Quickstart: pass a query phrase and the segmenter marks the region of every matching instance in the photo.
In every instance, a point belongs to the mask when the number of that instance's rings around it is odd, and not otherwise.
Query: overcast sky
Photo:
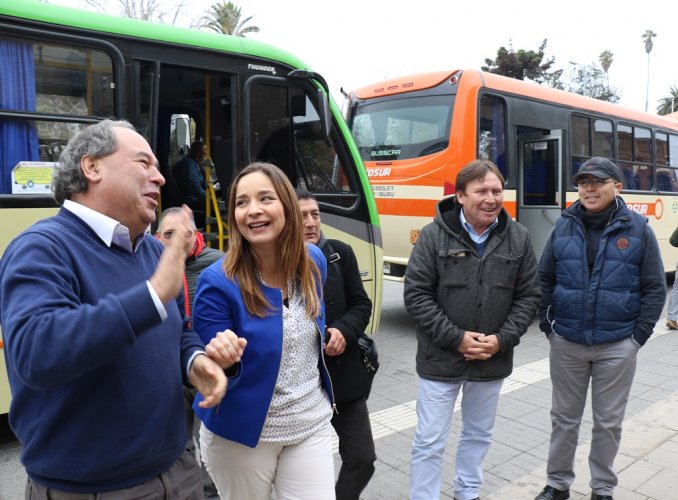
[[[647,28],[657,33],[650,56],[648,111],[655,112],[658,100],[669,95],[671,86],[678,86],[678,30],[675,26],[678,7],[675,1],[645,0],[631,4],[605,0],[571,0],[567,2],[552,2],[541,0],[472,0],[468,2],[449,0],[344,0],[333,2],[310,0],[235,0],[244,17],[253,16],[251,23],[262,30],[247,37],[276,45],[294,54],[325,77],[338,104],[344,101],[338,89],[350,90],[380,80],[413,73],[452,69],[481,68],[486,57],[494,59],[500,46],[536,51],[543,40],[547,38],[546,56],[556,58],[554,69],[572,68],[569,61],[585,65],[597,61],[603,50],[613,51],[613,62],[609,71],[611,85],[620,90],[622,105],[645,111],[648,68],[648,58],[642,37]],[[213,4],[215,0],[183,0],[191,8],[185,8],[181,24],[186,25]],[[49,2],[84,7],[84,0],[49,0]],[[169,6],[178,4],[176,0],[163,0]],[[115,5],[113,0],[108,1],[113,14]]]

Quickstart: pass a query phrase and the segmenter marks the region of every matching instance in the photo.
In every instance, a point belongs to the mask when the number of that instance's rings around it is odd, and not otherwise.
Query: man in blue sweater
[[[550,372],[553,389],[551,415],[552,428],[547,468],[547,484],[534,500],[564,500],[570,497],[569,489],[575,478],[574,464],[580,425],[590,384],[593,425],[589,456],[591,500],[611,500],[617,480],[613,465],[620,443],[623,419],[634,376],[638,351],[650,337],[665,304],[666,282],[657,240],[645,217],[629,209],[619,195],[622,188],[620,169],[607,158],[593,157],[582,164],[573,179],[578,187],[579,200],[561,214],[545,246],[539,266],[539,275],[543,295],[539,310],[540,329],[547,335],[550,345]]]
[[[145,231],[155,218],[160,188],[165,183],[150,147],[128,122],[105,121],[85,128],[74,137],[63,152],[52,182],[55,198],[62,206],[57,215],[39,222],[18,236],[8,247],[0,263],[0,315],[12,401],[8,419],[22,446],[21,460],[28,474],[26,499],[51,499],[110,498],[202,499],[201,474],[194,457],[186,448],[186,428],[182,404],[182,385],[189,382],[205,396],[204,406],[215,406],[225,394],[226,380],[222,369],[204,353],[201,341],[184,323],[181,305],[177,302],[184,270],[185,240],[191,235],[189,210],[184,210],[179,234],[166,249]]]

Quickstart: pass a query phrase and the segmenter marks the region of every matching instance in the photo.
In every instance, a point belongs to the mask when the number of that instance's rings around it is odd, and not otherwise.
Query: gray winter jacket
[[[537,276],[537,264],[528,231],[502,210],[499,216],[499,224],[491,231],[483,256],[479,256],[467,231],[463,229],[459,217],[460,206],[454,197],[438,202],[435,220],[423,228],[412,251],[405,276],[404,299],[407,310],[416,321],[418,345],[415,367],[419,376],[426,379],[451,382],[464,381],[488,381],[501,379],[511,375],[513,350],[535,317],[541,294]],[[487,360],[466,361],[457,349],[462,340],[465,330],[497,335],[501,350]]]

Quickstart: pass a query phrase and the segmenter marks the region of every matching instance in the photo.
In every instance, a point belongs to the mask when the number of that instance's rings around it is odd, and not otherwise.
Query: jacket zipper
[[[328,379],[329,380],[331,396],[332,400],[332,410],[333,414],[338,414],[338,409],[337,409],[332,380],[328,369],[325,360],[323,348],[323,335],[320,331],[320,329],[316,320],[313,321],[319,334],[320,340],[320,357]]]

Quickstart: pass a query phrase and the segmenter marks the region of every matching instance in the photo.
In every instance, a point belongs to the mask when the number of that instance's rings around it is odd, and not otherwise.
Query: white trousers
[[[200,442],[203,461],[218,490],[220,497],[224,500],[270,500],[273,487],[279,500],[335,500],[334,475],[334,465],[332,451],[331,429],[330,425],[297,445],[281,446],[261,443],[253,448],[219,437],[201,424],[200,433]]]
[[[456,400],[461,389],[462,393],[461,410],[462,426],[456,453],[454,488],[454,497],[459,500],[477,499],[483,480],[483,462],[490,447],[500,391],[504,380],[485,382],[463,382],[453,383],[428,380],[420,377],[417,400],[417,413],[418,421],[411,454],[410,475],[410,500],[438,500],[441,492],[443,456],[448,439]]]

